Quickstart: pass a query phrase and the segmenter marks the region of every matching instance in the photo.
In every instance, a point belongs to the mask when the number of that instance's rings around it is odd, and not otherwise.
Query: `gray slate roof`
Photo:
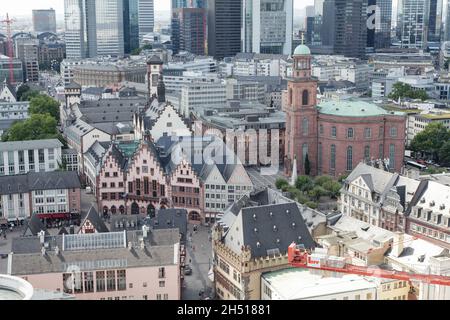
[[[68,189],[77,188],[81,188],[81,184],[77,173],[72,171],[56,171],[52,172],[38,172],[40,173],[31,172],[22,175],[0,176],[0,194],[8,194],[25,193],[30,191],[41,190]]]
[[[0,142],[0,152],[5,151],[28,150],[38,149],[51,148],[59,148],[63,146],[61,142],[57,139],[45,139],[41,140],[29,140],[25,141],[5,142]]]
[[[45,226],[41,221],[38,216],[38,215],[33,214],[31,218],[27,221],[27,223],[23,236],[37,236],[38,233],[43,230],[47,236],[49,234]]]
[[[251,250],[252,258],[264,257],[270,254],[271,250],[275,250],[281,254],[286,254],[289,245],[294,241],[298,244],[302,244],[307,248],[315,248],[315,243],[308,229],[296,203],[285,203],[280,204],[243,208],[236,220],[224,237],[225,244],[238,251],[240,249],[236,242],[239,241],[240,246],[249,246]],[[240,218],[241,222],[239,230],[235,230],[235,225]],[[231,239],[232,235],[234,239]]]
[[[181,235],[181,243],[186,243],[187,227],[188,224],[187,221],[188,212],[184,209],[162,209],[164,210],[159,210],[155,219],[153,219],[151,223],[154,229],[171,229],[175,228],[178,229]]]
[[[11,257],[11,274],[16,275],[39,274],[43,273],[64,272],[70,264],[76,265],[82,262],[90,262],[113,260],[119,261],[129,268],[137,267],[173,265],[174,263],[175,244],[179,243],[179,237],[178,230],[174,229],[169,229],[165,230],[152,230],[146,240],[146,247],[144,250],[140,249],[139,240],[142,235],[142,231],[129,231],[126,233],[127,241],[132,243],[132,248],[131,250],[126,247],[122,247],[110,249],[98,249],[66,251],[62,250],[62,235],[51,237],[46,237],[46,242],[49,242],[45,256],[41,254],[41,245],[38,237],[24,238],[13,239],[12,248],[13,255]],[[57,245],[60,249],[60,254],[57,256],[54,250]],[[76,235],[80,237],[88,236],[90,235]]]

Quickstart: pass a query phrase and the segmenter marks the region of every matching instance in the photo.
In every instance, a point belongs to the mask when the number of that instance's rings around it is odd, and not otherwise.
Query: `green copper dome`
[[[294,52],[294,55],[311,55],[311,51],[310,50],[306,45],[302,44],[298,46],[297,46]]]

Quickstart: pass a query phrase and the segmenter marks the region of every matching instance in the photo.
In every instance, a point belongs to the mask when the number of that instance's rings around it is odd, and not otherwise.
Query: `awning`
[[[51,214],[38,214],[38,218],[41,219],[61,219],[70,218],[70,213],[53,213]]]

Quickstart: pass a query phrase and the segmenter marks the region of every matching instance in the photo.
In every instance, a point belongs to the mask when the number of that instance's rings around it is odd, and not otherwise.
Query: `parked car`
[[[435,161],[431,160],[427,160],[426,163],[430,165],[434,165],[435,163]]]
[[[186,265],[184,269],[184,274],[187,275],[192,275],[192,267],[191,269],[190,265]]]
[[[419,159],[418,158],[417,163],[424,165],[427,164],[425,160],[421,159]]]

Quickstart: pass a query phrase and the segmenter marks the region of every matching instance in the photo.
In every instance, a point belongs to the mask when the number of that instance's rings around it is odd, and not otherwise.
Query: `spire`
[[[297,171],[297,158],[295,155],[294,159],[292,173],[290,184],[291,186],[295,186],[296,181],[298,176]]]

